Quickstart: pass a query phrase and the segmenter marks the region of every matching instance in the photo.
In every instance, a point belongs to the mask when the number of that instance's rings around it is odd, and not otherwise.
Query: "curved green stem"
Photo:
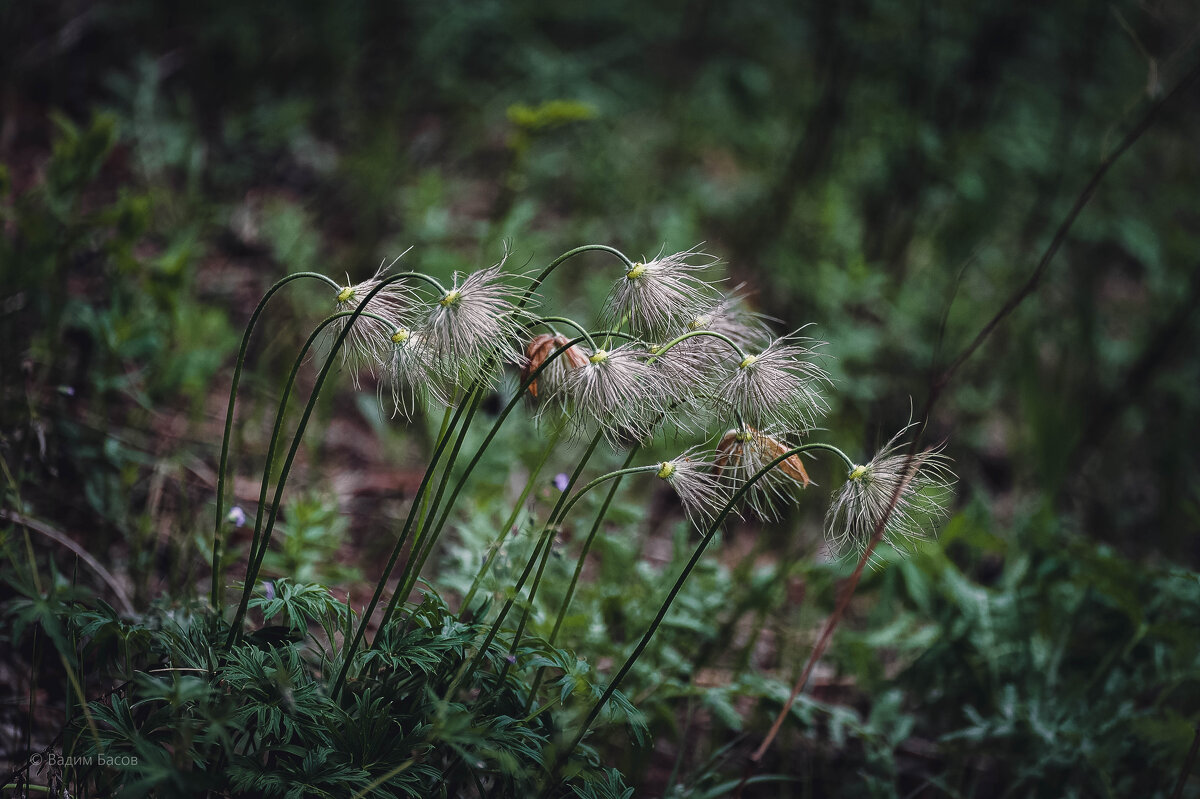
[[[373,297],[393,282],[415,277],[421,279],[428,278],[420,273],[406,272],[389,276],[379,281],[359,303],[353,312],[349,312],[348,320],[334,341],[317,377],[295,433],[278,482],[273,505],[264,530],[260,547],[255,559],[255,566],[248,572],[241,600],[226,642],[226,649],[230,648],[240,637],[240,627],[246,611],[262,556],[276,520],[279,503],[292,465],[318,397],[339,352],[359,316],[367,313],[365,309]],[[334,317],[329,317],[322,325],[329,323]]]
[[[216,509],[214,530],[211,602],[218,616],[221,610],[222,556],[222,543],[221,527],[224,521],[223,504],[229,451],[237,394],[252,332],[267,303],[274,293],[291,281],[304,278],[323,280],[336,290],[341,288],[337,282],[325,275],[315,272],[299,272],[284,277],[271,286],[257,304],[244,331],[235,366],[227,408],[217,479]]]
[[[583,544],[566,593],[562,601],[554,624],[547,641],[548,645],[554,646],[570,605],[592,544],[614,499],[623,478],[618,477],[614,481],[596,516],[591,528]],[[543,679],[546,666],[537,670],[524,712],[529,713]],[[634,445],[630,450],[621,468],[628,468],[640,448]]]
[[[591,481],[573,495],[561,512],[560,519],[566,516],[574,505],[589,491],[607,481],[619,478],[625,475],[640,473],[655,472],[662,468],[660,463],[642,466],[624,468],[599,476]]]
[[[562,428],[558,427],[554,432],[538,463],[530,473],[525,486],[516,502],[510,515],[501,528],[500,536],[488,549],[488,553],[460,605],[459,616],[467,613],[478,589],[512,530],[528,496],[531,492],[541,471],[558,442]]]
[[[483,454],[494,439],[503,423],[521,401],[526,390],[551,363],[573,346],[581,342],[583,338],[577,337],[561,347],[557,348],[549,355],[544,363],[538,366],[522,384],[498,417],[487,435],[464,470],[451,492],[450,496],[432,528],[431,534],[427,537],[422,532],[422,539],[427,541],[425,547],[416,565],[414,574],[418,575],[439,536],[454,506],[458,496]]]
[[[235,633],[245,615],[259,570],[262,566],[282,495],[295,454],[320,390],[320,383],[314,388],[294,438],[276,488],[275,497],[264,529],[263,514],[266,510],[266,493],[270,485],[272,467],[283,426],[283,417],[287,414],[288,401],[300,370],[318,337],[331,324],[355,315],[353,311],[341,311],[324,318],[311,332],[292,364],[292,369],[289,373],[271,431],[271,439],[266,452],[266,464],[263,468],[263,480],[258,493],[258,509],[254,518],[254,529],[246,559],[246,577],[239,604],[227,640],[227,647],[231,647],[238,637]],[[346,325],[346,330],[354,323],[353,319]],[[332,361],[326,361],[327,368]]]
[[[616,256],[630,269],[634,266],[633,262],[619,250],[606,245],[590,244],[575,248],[559,256],[546,267],[534,280],[518,305],[522,309],[528,301],[546,279],[564,262],[577,255],[591,251],[598,251],[607,252]]]
[[[530,587],[529,596],[524,608],[510,647],[510,655],[515,655],[530,617],[543,574],[553,547],[553,535],[549,545],[543,550],[538,568]],[[576,482],[603,437],[602,433],[596,433],[560,497],[560,501],[556,505],[556,510],[562,505],[561,500]],[[570,506],[568,505],[557,515],[552,514],[548,527],[556,531]],[[502,682],[512,661],[506,663],[498,681]]]
[[[420,555],[432,547],[422,548],[429,536],[429,524],[438,508],[452,468],[460,450],[471,420],[483,397],[482,390],[475,389],[462,403],[471,405],[456,437],[450,455],[446,458],[443,475],[430,506],[429,517],[417,525],[417,533],[413,540],[411,555],[401,573],[397,586],[381,618],[377,635],[371,646],[376,643],[399,603],[410,594],[419,573],[419,563],[423,564],[424,560]]]
[[[455,687],[464,680],[470,678],[478,668],[508,614],[527,581],[535,563],[539,562],[543,547],[550,547],[557,524],[565,515],[570,503],[565,502],[571,488],[578,479],[599,442],[604,437],[598,432],[591,442],[584,456],[579,463],[547,519],[537,546],[526,565],[513,590],[511,595],[506,601],[470,665],[465,672],[451,684],[446,696],[452,695]]]
[[[574,571],[555,623],[552,629],[548,642],[554,645],[577,586],[587,556],[623,478],[618,477],[614,481],[596,516],[592,526],[584,542]],[[627,469],[640,448],[634,445],[630,450],[621,469]]]
[[[587,716],[569,745],[560,751],[540,795],[544,797],[553,789],[559,771],[571,753],[579,744],[622,681],[642,654],[665,617],[683,585],[698,562],[727,515],[754,485],[774,468],[791,456],[815,450],[831,451],[848,460],[842,451],[831,445],[820,443],[811,443],[792,448],[772,460],[741,485],[716,516],[701,539],[691,557],[665,598],[651,624],[630,655],[608,685]]]
[[[746,354],[739,345],[729,337],[716,331],[704,330],[694,330],[679,335],[660,347],[649,360],[650,364],[654,362],[677,344],[690,338],[704,336],[716,338],[728,344],[744,362]]]
[[[583,325],[567,317],[557,316],[544,316],[532,321],[530,326],[535,326],[543,324],[549,326],[549,323],[556,322],[567,325],[573,328],[582,335],[592,350],[596,349],[595,343],[592,336]]]
[[[336,699],[344,683],[355,652],[365,634],[371,616],[377,606],[389,580],[391,573],[407,541],[420,505],[420,499],[426,490],[450,438],[447,433],[438,443],[411,504],[408,516],[369,603],[362,613],[360,623],[350,644],[343,649],[343,661],[342,666],[330,690],[330,696]],[[456,411],[448,426],[448,432],[456,428],[469,403],[464,400]]]
[[[300,369],[306,360],[309,351],[321,333],[329,324],[352,315],[351,311],[342,311],[331,315],[317,325],[301,348],[294,362],[281,394],[266,455],[254,527],[247,562],[251,564],[261,563],[262,558],[258,555],[267,495],[282,427],[291,393]],[[371,313],[365,313],[361,315],[386,323],[388,320]],[[257,565],[253,570],[257,575]]]
[[[851,469],[855,468],[858,464],[839,448],[833,445],[821,442],[812,442],[797,448],[801,451],[807,451],[822,450],[830,452],[836,455]],[[797,454],[794,450],[791,454]]]

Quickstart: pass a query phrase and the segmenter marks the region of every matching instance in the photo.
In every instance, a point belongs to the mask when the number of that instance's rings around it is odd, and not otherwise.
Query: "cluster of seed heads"
[[[612,286],[594,330],[560,317],[538,317],[529,306],[528,276],[504,271],[503,263],[466,275],[456,273],[449,287],[431,281],[388,280],[384,267],[368,280],[341,288],[336,297],[337,310],[352,310],[371,297],[347,336],[346,358],[356,378],[363,367],[380,378],[381,394],[386,386],[395,414],[410,416],[424,403],[452,404],[480,386],[492,385],[505,364],[516,365],[539,420],[583,437],[600,433],[615,449],[652,439],[665,431],[708,436],[717,442],[713,450],[692,449],[659,467],[657,474],[676,491],[689,517],[699,523],[711,522],[739,488],[759,475],[744,493],[744,508],[769,519],[811,481],[799,454],[782,457],[809,436],[829,407],[824,394],[832,385],[820,362],[820,342],[796,332],[776,337],[766,317],[748,310],[741,290],[721,291],[717,282],[705,278],[717,260],[694,249],[628,265]],[[865,550],[881,523],[888,540],[903,547],[919,537],[944,510],[953,476],[940,453],[898,454],[895,438],[872,461],[851,467],[827,514],[826,535],[835,546]]]

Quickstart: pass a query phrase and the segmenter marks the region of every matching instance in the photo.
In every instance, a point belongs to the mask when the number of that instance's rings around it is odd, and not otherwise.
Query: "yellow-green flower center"
[[[626,276],[629,279],[634,280],[639,278],[648,270],[644,263],[639,262],[634,264],[632,268],[627,271]]]
[[[694,318],[688,323],[688,327],[689,331],[695,331],[705,329],[711,324],[711,317],[708,315],[702,315]]]
[[[449,307],[457,304],[461,298],[461,291],[457,289],[450,289],[439,302],[442,307]]]
[[[609,357],[609,353],[602,349],[598,349],[589,357],[589,361],[593,364],[597,364],[606,361]]]
[[[657,476],[665,480],[671,477],[675,473],[677,466],[672,462],[669,461],[660,463],[660,468],[657,473]]]
[[[753,434],[748,430],[738,430],[735,437],[739,443],[745,443],[751,441],[753,438]]]
[[[739,364],[739,368],[743,369],[747,368],[752,365],[758,360],[758,356],[754,355],[746,355]]]
[[[338,303],[345,303],[354,297],[355,291],[353,287],[348,286],[341,289],[341,291],[337,294],[336,299]]]
[[[397,328],[391,336],[391,342],[399,344],[404,343],[408,341],[411,335],[410,331],[404,328]]]
[[[862,465],[858,465],[849,471],[848,478],[851,480],[858,480],[864,477],[868,471],[867,467]]]

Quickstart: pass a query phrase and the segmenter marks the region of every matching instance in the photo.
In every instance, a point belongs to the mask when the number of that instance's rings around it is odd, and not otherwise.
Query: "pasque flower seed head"
[[[611,350],[597,349],[588,355],[586,364],[567,371],[553,399],[564,408],[573,427],[579,433],[598,428],[603,431],[607,440],[616,447],[630,437],[640,439],[649,436],[653,425],[662,415],[664,390],[661,377],[648,363],[648,353],[632,344],[625,344]]]
[[[714,473],[712,454],[693,448],[673,459],[661,463],[656,475],[671,486],[679,497],[686,515],[694,524],[703,525],[711,523],[729,499],[728,486]]]
[[[915,541],[926,538],[926,530],[946,513],[955,476],[949,466],[950,460],[936,450],[915,453],[911,458],[897,444],[899,433],[866,465],[857,465],[849,470],[846,482],[835,496],[826,516],[826,536],[838,551],[851,546],[860,553],[866,550],[881,522],[883,526],[883,539],[900,550],[909,549]]]
[[[731,484],[731,490],[735,490],[793,447],[784,435],[765,432],[748,426],[727,431],[717,445],[713,471]],[[808,487],[812,483],[798,454],[792,454],[769,470],[751,486],[746,495],[746,504],[761,518],[778,519],[778,505],[792,498],[795,489]]]
[[[442,372],[459,383],[468,383],[482,376],[501,362],[516,362],[520,356],[514,345],[524,316],[514,301],[517,291],[510,283],[512,276],[502,273],[502,263],[467,275],[456,272],[452,286],[435,303],[424,326],[428,344]]]
[[[350,367],[355,388],[359,386],[359,371],[366,367],[373,375],[387,361],[390,336],[404,315],[412,310],[417,301],[414,292],[400,280],[385,285],[373,296],[360,316],[355,320],[342,348],[343,362]],[[339,290],[334,298],[337,311],[354,311],[387,277],[387,272],[396,261],[388,265],[382,264],[373,276],[357,284],[348,284]],[[349,323],[349,317],[342,317],[334,326],[339,334]]]
[[[716,392],[717,399],[745,423],[759,429],[775,427],[799,431],[810,429],[829,407],[820,392],[822,385],[829,383],[828,375],[813,360],[814,348],[808,344],[811,340],[793,335],[773,340],[764,350],[748,354],[739,361],[736,356]]]
[[[444,376],[438,371],[435,359],[423,331],[397,326],[389,338],[389,356],[385,365],[393,403],[393,416],[400,415],[409,419],[426,398],[442,404],[449,404],[449,392]]]
[[[692,250],[637,263],[615,283],[608,296],[603,313],[604,325],[615,328],[627,322],[632,333],[648,340],[664,340],[671,331],[676,330],[712,303],[716,291],[698,275],[713,265],[717,259]],[[705,260],[701,263],[692,263],[696,258]]]

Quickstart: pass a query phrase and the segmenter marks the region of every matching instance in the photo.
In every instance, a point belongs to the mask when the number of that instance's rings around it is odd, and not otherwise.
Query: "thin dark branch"
[[[1100,166],[1079,195],[1028,279],[1009,299],[990,321],[979,332],[975,338],[947,368],[938,380],[939,388],[944,385],[963,363],[973,355],[1000,323],[1037,289],[1049,265],[1065,240],[1077,217],[1088,203],[1111,166],[1153,125],[1163,107],[1186,91],[1200,76],[1200,61],[1184,77],[1173,90],[1150,108],[1135,127],[1130,130],[1115,149],[1102,160]]]
[[[1198,726],[1195,731],[1192,743],[1187,756],[1183,765],[1172,795],[1172,799],[1181,799],[1188,778],[1192,772],[1198,751],[1200,751],[1200,726]]]

